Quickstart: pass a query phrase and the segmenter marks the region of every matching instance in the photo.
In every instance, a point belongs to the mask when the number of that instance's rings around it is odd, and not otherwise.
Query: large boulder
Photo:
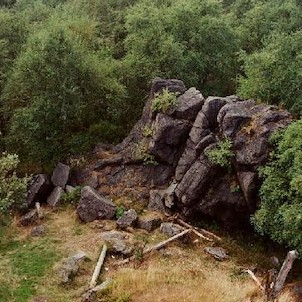
[[[97,191],[92,188],[86,185],[81,192],[81,198],[77,208],[77,213],[80,219],[85,222],[90,222],[96,220],[111,219],[115,217],[116,207],[111,200],[108,199],[99,195]]]
[[[61,200],[62,196],[62,195],[64,192],[63,188],[58,186],[53,190],[47,199],[47,204],[52,207],[54,207],[58,206]]]
[[[66,185],[68,181],[70,172],[70,168],[69,166],[62,163],[58,163],[58,164],[54,170],[52,175],[51,180],[54,186],[59,186],[63,188],[65,188]]]
[[[135,210],[133,209],[127,210],[129,211],[124,212],[122,216],[118,218],[117,222],[116,222],[118,227],[121,229],[125,229],[125,228],[134,226],[136,224],[138,217],[138,216]]]

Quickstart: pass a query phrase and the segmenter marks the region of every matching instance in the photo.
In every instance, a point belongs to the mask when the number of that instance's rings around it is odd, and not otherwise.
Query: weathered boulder
[[[53,186],[48,175],[44,174],[39,174],[34,176],[29,186],[26,201],[27,205],[30,206],[34,204],[36,202],[42,202],[46,201],[48,196],[52,190]]]
[[[52,192],[47,199],[47,204],[52,207],[55,207],[59,205],[62,195],[64,192],[64,191],[62,187],[56,187]]]
[[[155,212],[149,212],[143,215],[144,216],[139,217],[138,223],[138,227],[142,229],[144,229],[150,232],[154,230],[160,226],[162,221],[162,217],[159,213]]]
[[[21,217],[19,223],[23,226],[27,226],[35,224],[39,219],[39,217],[36,209],[34,209],[32,210]]]
[[[138,216],[135,210],[133,209],[131,209],[123,213],[123,215],[118,219],[116,223],[119,228],[124,229],[128,227],[134,226],[137,221],[138,217]]]
[[[62,163],[58,163],[58,164],[54,170],[52,175],[51,180],[54,186],[59,186],[63,188],[65,188],[66,185],[68,181],[70,172],[70,167],[67,165]]]
[[[114,231],[107,231],[100,234],[101,239],[105,241],[113,251],[115,253],[121,254],[125,256],[128,256],[133,252],[134,248],[134,244],[133,235],[125,232],[116,231],[112,230]]]
[[[164,222],[166,223],[162,223],[160,227],[160,231],[167,236],[170,237],[174,236],[180,233],[185,230],[184,228],[179,225],[172,223]]]
[[[80,219],[85,222],[90,222],[94,220],[111,219],[115,216],[116,208],[112,201],[106,198],[99,195],[97,191],[92,188],[86,185],[81,192],[81,198],[77,208],[77,213]]]
[[[76,274],[78,273],[80,266],[81,262],[83,262],[86,258],[87,260],[87,255],[83,252],[77,252],[76,254],[68,258],[64,259],[57,269],[58,275],[60,279],[60,283],[65,284],[71,282]]]

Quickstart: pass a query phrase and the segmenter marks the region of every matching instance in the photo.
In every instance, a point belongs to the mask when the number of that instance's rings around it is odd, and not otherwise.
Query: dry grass
[[[264,298],[257,287],[249,277],[242,272],[242,267],[237,265],[233,258],[224,262],[218,262],[202,251],[206,243],[198,242],[193,244],[174,243],[162,251],[153,253],[140,262],[134,262],[122,267],[114,266],[115,259],[108,255],[105,263],[105,267],[100,277],[100,282],[106,278],[111,278],[113,282],[110,288],[99,296],[98,302],[209,302],[263,302]],[[44,209],[46,216],[45,221],[48,231],[46,238],[25,239],[31,228],[18,228],[15,222],[9,231],[10,236],[19,239],[22,245],[24,241],[45,243],[49,249],[55,249],[61,259],[71,255],[80,250],[85,251],[92,261],[85,262],[72,284],[66,287],[59,286],[55,270],[51,269],[38,281],[36,295],[46,297],[48,302],[79,302],[81,294],[86,290],[103,243],[100,239],[99,235],[101,231],[115,229],[115,222],[96,222],[85,224],[78,221],[74,208],[68,207],[56,211]],[[0,283],[9,284],[15,288],[20,280],[18,275],[13,273],[9,258],[3,257],[0,261]],[[152,245],[163,239],[163,235],[157,231],[150,235],[136,229],[134,234],[136,239]],[[289,293],[285,293],[280,297],[279,302],[295,302]],[[13,299],[5,301],[16,301]]]

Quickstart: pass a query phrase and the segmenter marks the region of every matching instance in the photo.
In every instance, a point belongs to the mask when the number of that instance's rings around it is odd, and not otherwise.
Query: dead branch
[[[89,289],[96,287],[97,281],[97,279],[100,273],[104,260],[106,256],[107,249],[107,245],[105,244],[104,244],[101,252],[97,263],[94,270],[89,287]]]
[[[151,252],[155,250],[158,250],[164,247],[169,243],[173,241],[182,237],[192,231],[192,229],[187,229],[182,232],[174,236],[173,236],[166,240],[159,243],[158,244],[143,251],[143,255],[144,255]],[[125,264],[129,262],[134,259],[135,259],[135,256],[132,256],[128,258],[119,262],[117,265],[120,265]]]
[[[261,284],[261,282],[259,280],[251,270],[248,269],[244,271],[250,275],[250,276],[255,282],[262,291],[266,290],[265,289]]]
[[[97,297],[97,293],[100,291],[107,289],[110,285],[112,281],[111,279],[107,279],[102,283],[101,284],[89,289],[82,294],[81,299],[82,302],[90,302],[95,301]]]
[[[209,241],[213,241],[214,240],[207,237],[202,234],[195,228],[189,224],[185,222],[178,218],[175,218],[176,222],[182,226],[186,227],[190,229],[192,229],[193,233],[197,235],[199,237],[205,240]],[[216,236],[215,234],[214,236]]]

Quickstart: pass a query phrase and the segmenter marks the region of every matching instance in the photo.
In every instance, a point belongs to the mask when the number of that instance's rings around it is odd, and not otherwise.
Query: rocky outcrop
[[[238,96],[216,97],[209,96],[206,100],[196,88],[186,90],[184,84],[178,80],[170,80],[154,79],[149,98],[143,110],[142,116],[129,135],[122,143],[111,149],[98,148],[95,152],[97,158],[93,164],[75,175],[76,182],[87,184],[93,180],[98,192],[108,195],[130,195],[141,201],[150,199],[149,209],[162,211],[177,211],[185,218],[197,218],[210,217],[230,227],[249,222],[249,218],[259,204],[258,193],[261,182],[258,176],[258,169],[267,162],[272,147],[269,142],[270,135],[277,130],[284,128],[292,121],[289,113],[274,106],[262,104],[258,105],[252,100],[241,100]],[[160,110],[152,111],[152,101],[164,89],[179,93],[176,104],[164,112]],[[208,154],[226,140],[230,140],[233,157],[229,158],[228,167],[223,167],[209,158]]]

